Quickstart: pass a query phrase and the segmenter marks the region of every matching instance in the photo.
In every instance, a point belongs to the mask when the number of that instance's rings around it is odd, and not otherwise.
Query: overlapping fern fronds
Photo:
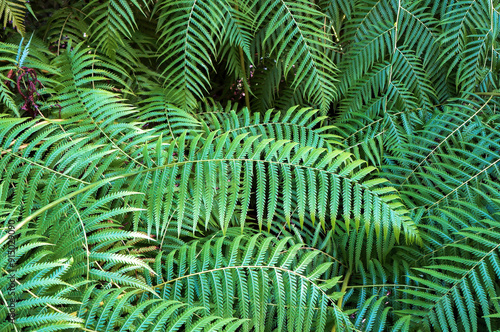
[[[499,329],[500,232],[500,143],[498,38],[500,3],[496,0],[431,1],[393,0],[318,1],[248,0],[206,1],[192,0],[50,1],[25,3],[0,0],[1,35],[0,55],[0,330],[109,331],[218,330],[241,331],[493,331]],[[7,306],[17,300],[15,324],[9,321]],[[14,273],[16,277],[14,293],[10,292]]]
[[[286,193],[279,206],[283,217],[290,222],[293,210],[297,209],[300,222],[304,220],[306,213],[314,219],[316,214],[324,228],[336,223],[337,215],[343,214],[343,230],[349,232],[351,216],[356,230],[362,224],[376,229],[377,238],[402,232],[407,241],[420,241],[419,235],[393,189],[369,174],[376,170],[328,143],[330,136],[315,127],[323,118],[312,120],[315,111],[291,109],[283,116],[268,112],[261,124],[256,116],[251,125],[248,110],[241,113],[243,125],[257,127],[268,121],[266,136],[238,126],[235,121],[222,128],[210,118],[196,118],[180,111],[171,112],[161,95],[142,100],[142,120],[152,120],[161,110],[167,118],[167,127],[141,128],[140,119],[130,119],[138,112],[121,98],[107,82],[111,80],[124,87],[123,70],[90,52],[80,44],[72,46],[53,59],[58,75],[57,81],[47,81],[46,92],[50,91],[50,97],[39,101],[42,113],[56,103],[61,107],[61,117],[30,120],[3,118],[1,125],[2,180],[11,204],[21,208],[16,223],[17,232],[24,230],[44,237],[58,248],[50,257],[56,260],[71,256],[74,262],[65,269],[65,278],[79,291],[71,293],[75,301],[84,302],[96,296],[98,300],[109,293],[85,284],[102,283],[116,287],[132,287],[130,296],[124,296],[123,305],[130,305],[125,298],[135,302],[134,289],[154,293],[148,274],[138,277],[138,268],[154,275],[146,260],[123,252],[127,247],[115,248],[119,241],[145,238],[165,249],[183,245],[173,239],[171,228],[174,224],[177,234],[200,234],[217,228],[226,234],[231,226],[245,227],[250,206],[255,206],[259,225],[271,228],[277,209],[280,192],[296,192],[296,197]],[[256,279],[246,286],[236,284],[232,287],[258,288],[262,295],[252,300],[256,311],[266,296],[272,295],[266,302],[276,303],[278,310],[255,316],[251,321],[226,320],[228,313],[223,314],[206,306],[214,300],[202,297],[200,310],[209,313],[206,319],[195,323],[191,317],[199,311],[188,309],[179,321],[171,319],[180,308],[176,301],[183,299],[191,309],[191,296],[178,295],[171,300],[155,304],[143,298],[138,310],[130,315],[129,323],[146,315],[153,317],[162,314],[167,325],[228,324],[264,329],[268,320],[298,331],[303,329],[302,314],[307,328],[335,323],[339,328],[350,326],[346,318],[335,306],[327,290],[337,284],[319,288],[314,281],[327,270],[328,264],[304,270],[317,253],[305,254],[296,251],[301,245],[292,246],[284,261],[274,261],[287,246],[287,240],[274,245],[275,256],[268,261],[242,261],[238,273],[254,279],[253,267],[261,265],[270,270],[267,276],[257,272]],[[107,313],[103,312],[103,322],[94,322],[93,317],[99,309],[79,306],[80,315],[72,323],[100,329],[105,322],[110,329],[116,322],[112,317],[120,314],[121,307],[106,321]],[[298,289],[311,289],[294,295],[280,288],[268,293],[267,288],[277,284],[276,278],[301,285]],[[231,261],[220,260],[216,250],[213,268],[231,269]],[[285,308],[296,304],[297,297],[301,303],[294,315],[283,315]],[[147,253],[157,247],[133,241],[140,252]],[[254,238],[245,250],[247,257],[260,241]],[[116,230],[117,222],[130,223],[130,231]],[[228,298],[230,289],[217,290],[217,297]],[[306,308],[311,299],[317,299],[313,307],[320,306],[320,312]],[[272,130],[271,119],[281,119],[281,125]],[[37,326],[36,318],[26,317],[28,326]],[[149,309],[149,305],[165,307],[165,312]],[[184,278],[184,267],[180,267],[176,278]],[[166,283],[173,277],[160,271]],[[201,128],[188,136],[185,129]],[[298,262],[297,269],[288,267],[292,260]],[[234,247],[229,256],[234,258],[239,247]],[[0,242],[5,243],[9,238],[4,232]],[[235,315],[249,320],[250,314]],[[170,130],[170,135],[162,135],[161,130]],[[198,225],[202,215],[206,225]],[[204,246],[211,251],[210,240]],[[176,138],[176,130],[183,133]],[[204,284],[198,287],[216,287]]]

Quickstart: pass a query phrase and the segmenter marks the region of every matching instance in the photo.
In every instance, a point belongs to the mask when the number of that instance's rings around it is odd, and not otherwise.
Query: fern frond
[[[211,210],[212,198],[218,203],[222,230],[227,228],[232,214],[227,212],[233,210],[240,194],[243,194],[242,207],[248,206],[252,182],[256,179],[257,216],[261,227],[265,209],[271,217],[275,208],[276,196],[282,185],[285,190],[296,188],[299,199],[298,208],[300,219],[303,220],[306,209],[313,215],[319,210],[314,201],[323,202],[322,211],[329,211],[331,220],[335,221],[341,201],[347,230],[349,230],[350,202],[354,195],[363,195],[368,192],[367,196],[362,199],[367,214],[364,220],[375,223],[378,232],[383,228],[385,233],[389,224],[393,227],[398,238],[400,230],[404,230],[408,241],[418,240],[418,234],[414,232],[410,220],[405,217],[405,211],[390,187],[379,188],[380,180],[362,180],[375,169],[361,167],[363,162],[358,160],[350,161],[350,154],[335,150],[325,154],[324,149],[301,148],[296,152],[292,153],[295,144],[282,140],[274,142],[268,139],[259,141],[257,137],[249,137],[245,134],[238,135],[235,139],[229,140],[229,132],[218,138],[214,137],[217,132],[213,132],[202,144],[200,135],[188,145],[184,135],[174,144],[170,145],[166,160],[157,163],[162,165],[147,171],[155,172],[162,183],[159,192],[155,186],[147,189],[150,205],[154,202],[161,202],[155,210],[168,215],[172,210],[172,200],[175,194],[167,189],[179,184],[178,198],[181,205],[177,214],[178,221],[182,220],[183,212],[182,202],[187,200],[191,182],[188,175],[195,171],[199,174],[194,180],[194,188],[205,188],[204,192],[196,191],[193,195],[195,207],[204,201],[206,212]],[[267,177],[275,185],[268,190],[264,181]],[[243,224],[247,213],[244,207],[239,223]],[[277,178],[278,174],[283,174],[285,182],[281,185]],[[290,211],[291,201],[284,201],[286,211]],[[389,223],[382,227],[381,217],[388,218]],[[324,223],[327,216],[322,214],[319,219]],[[159,200],[154,197],[167,197],[166,201]],[[319,198],[330,192],[327,199]],[[306,176],[309,183],[306,188]],[[185,151],[189,151],[188,158]],[[243,181],[242,188],[239,181]],[[227,193],[230,198],[227,202]],[[289,220],[290,214],[285,217]]]
[[[147,126],[154,126],[155,130],[163,132],[170,133],[172,140],[187,130],[193,133],[193,135],[201,131],[199,127],[201,126],[200,122],[192,115],[188,112],[174,106],[171,102],[172,98],[176,98],[170,93],[172,90],[155,87],[143,94],[148,97],[140,101],[141,107],[139,110],[139,120],[147,123]]]
[[[15,28],[23,37],[25,33],[24,18],[26,12],[26,8],[23,2],[18,0],[0,0],[0,18],[3,22],[2,26],[5,28],[7,26],[7,22],[11,23],[13,28]]]
[[[347,319],[336,306],[330,307],[331,297],[325,292],[335,285],[339,278],[322,281],[318,279],[327,269],[328,263],[317,266],[311,272],[305,273],[305,269],[310,265],[317,252],[299,253],[298,248],[303,244],[296,244],[287,251],[281,252],[286,248],[287,238],[276,242],[272,237],[266,238],[256,235],[252,237],[238,236],[225,245],[225,238],[219,238],[212,246],[210,241],[206,242],[201,249],[197,249],[197,243],[170,253],[167,257],[158,256],[157,260],[165,260],[162,269],[156,271],[160,278],[156,287],[164,297],[174,300],[186,300],[189,306],[202,305],[205,309],[206,314],[215,314],[229,318],[233,317],[246,320],[243,324],[244,330],[254,329],[263,330],[265,321],[276,321],[278,328],[296,331],[314,330],[324,330],[327,314],[330,316],[330,311],[336,311],[335,317],[340,319],[334,322],[340,330],[348,329],[350,324]],[[315,303],[306,310],[304,301],[306,294]],[[296,288],[284,289],[284,282],[295,284]],[[238,313],[234,314],[233,307],[239,308]]]
[[[263,43],[269,44],[270,52],[276,54],[276,60],[283,62],[284,75],[288,76],[288,72],[293,72],[292,87],[297,88],[300,82],[303,86],[304,94],[325,113],[336,94],[336,89],[333,85],[336,81],[336,66],[329,60],[330,45],[326,42],[329,37],[325,31],[321,32],[322,22],[317,18],[323,15],[313,7],[309,5],[309,1],[290,2],[279,0],[262,7],[256,14],[256,28],[262,27],[268,16],[272,16],[266,30]]]
[[[91,34],[89,25],[85,18],[85,14],[82,12],[82,8],[74,7],[65,7],[58,10],[50,17],[44,37],[49,43],[53,43],[57,48],[57,54],[59,55],[70,39],[72,43],[78,44],[86,40],[88,40]]]
[[[212,62],[216,55],[216,39],[220,38],[224,13],[228,10],[225,2],[221,2],[221,6],[210,1],[183,1],[161,1],[157,3],[156,8],[159,12],[158,30],[160,34],[160,40],[165,40],[159,44],[161,63],[165,65],[163,72],[167,86],[177,90],[181,93],[183,98],[181,108],[185,109],[194,107],[195,102],[192,97],[201,99],[209,86],[209,71],[212,66]]]
[[[220,108],[216,106],[213,110],[200,114],[201,118],[205,119],[207,129],[212,130],[221,130],[222,133],[230,133],[233,138],[236,138],[238,134],[247,132],[254,136],[261,135],[262,139],[272,138],[283,139],[298,143],[302,146],[308,146],[316,148],[325,148],[330,152],[334,145],[340,145],[337,140],[337,136],[330,133],[334,126],[326,126],[318,127],[318,124],[327,119],[327,117],[317,116],[319,111],[308,108],[296,109],[299,107],[292,107],[283,114],[269,110],[264,114],[262,119],[260,113],[251,114],[247,108],[240,111],[230,109],[228,104],[225,111],[219,111]],[[294,148],[295,152],[298,147]]]
[[[420,313],[415,314],[430,321],[433,326],[439,326],[444,329],[457,330],[459,325],[464,330],[478,331],[477,311],[481,310],[487,326],[491,330],[491,320],[488,316],[492,307],[499,311],[498,303],[488,301],[498,295],[494,285],[499,273],[498,241],[499,237],[497,231],[498,221],[483,221],[489,226],[495,226],[491,229],[474,227],[461,230],[458,234],[463,235],[468,241],[449,245],[461,251],[461,258],[444,256],[435,258],[438,263],[428,267],[415,269],[422,275],[410,277],[429,290],[427,291],[417,291],[403,290],[408,294],[413,295],[414,299],[405,301],[420,308]],[[478,249],[477,244],[484,249]],[[457,313],[455,317],[453,310]]]
[[[131,38],[133,30],[137,29],[134,10],[138,10],[144,14],[144,6],[147,10],[148,1],[144,0],[140,1],[139,0],[123,1],[111,0],[103,2],[94,0],[89,2],[83,11],[87,12],[92,22],[89,27],[91,32],[90,34],[93,39],[98,41],[98,48],[102,48],[105,53],[114,60],[117,48],[124,43],[124,38]]]

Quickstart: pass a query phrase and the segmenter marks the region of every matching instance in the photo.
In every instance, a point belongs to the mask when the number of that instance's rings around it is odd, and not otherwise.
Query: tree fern
[[[500,138],[498,56],[499,1],[362,0],[300,1],[251,0],[203,1],[49,1],[25,3],[0,0],[0,14],[4,29],[0,30],[0,185],[0,329],[7,331],[152,331],[175,330],[198,331],[495,331],[500,327],[499,312]]]

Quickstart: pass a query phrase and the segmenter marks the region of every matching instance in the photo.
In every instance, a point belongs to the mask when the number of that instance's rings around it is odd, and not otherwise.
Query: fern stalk
[[[250,100],[249,96],[248,83],[246,71],[245,60],[243,51],[242,47],[237,47],[239,48],[239,52],[241,67],[243,78],[245,98],[245,104],[248,110],[250,110]]]

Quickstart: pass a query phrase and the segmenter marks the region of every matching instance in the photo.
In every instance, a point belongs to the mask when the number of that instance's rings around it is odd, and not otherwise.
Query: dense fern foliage
[[[0,155],[0,331],[492,331],[500,329],[500,2],[496,0],[293,0],[136,0],[36,1],[0,0]]]

